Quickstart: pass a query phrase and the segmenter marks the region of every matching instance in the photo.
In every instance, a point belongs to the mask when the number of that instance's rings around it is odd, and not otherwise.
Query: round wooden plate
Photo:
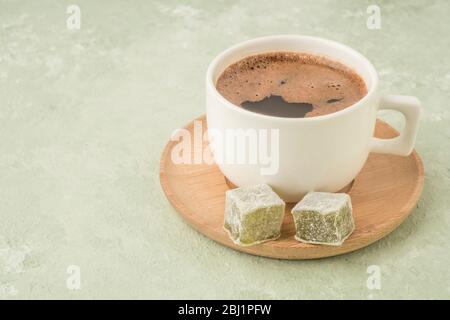
[[[216,165],[200,164],[175,164],[171,159],[171,151],[178,141],[169,141],[162,154],[160,165],[160,179],[162,188],[171,204],[187,222],[204,235],[228,247],[254,255],[283,259],[312,259],[333,256],[353,251],[364,247],[384,237],[400,225],[416,205],[422,190],[424,181],[424,171],[422,162],[415,150],[409,157],[375,154],[370,154],[369,158],[348,192],[352,200],[354,218],[356,227],[352,235],[340,247],[299,243],[294,239],[295,229],[290,211],[294,204],[287,204],[281,237],[277,240],[247,247],[236,246],[229,238],[223,227],[223,220],[225,193],[230,187]],[[378,119],[375,134],[378,138],[393,138],[399,133],[387,124]],[[193,135],[194,121],[184,127]],[[197,119],[206,130],[205,115]],[[207,148],[207,145],[197,146],[193,148]]]

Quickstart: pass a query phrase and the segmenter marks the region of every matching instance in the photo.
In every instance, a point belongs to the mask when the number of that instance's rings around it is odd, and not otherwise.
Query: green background
[[[449,258],[450,240],[449,194],[450,184],[449,150],[450,52],[450,1],[308,1],[292,0],[262,1],[237,0],[225,1],[16,1],[0,0],[0,298],[24,298],[261,298],[265,299],[348,298],[369,299],[402,298],[450,298]],[[204,113],[204,76],[208,64],[214,56],[232,44],[255,37],[273,34],[304,34],[324,37],[345,43],[366,55],[378,69],[383,92],[418,96],[423,101],[424,110],[416,146],[424,161],[426,173],[425,187],[417,208],[399,228],[386,238],[362,250],[338,257],[312,261],[282,261],[250,256],[223,247],[203,236],[184,223],[168,203],[159,185],[159,156],[172,131]],[[366,26],[367,6],[375,3],[381,7],[381,30],[369,30]],[[66,7],[74,3],[81,7],[81,30],[68,30]],[[81,289],[69,290],[66,285],[69,265],[78,265],[81,271]],[[369,290],[366,285],[369,265],[378,265],[381,271],[381,289]],[[401,116],[384,112],[382,116],[397,127],[401,126]]]

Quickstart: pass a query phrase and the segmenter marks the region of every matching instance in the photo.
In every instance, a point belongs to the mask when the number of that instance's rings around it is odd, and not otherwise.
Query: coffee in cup
[[[219,77],[216,84],[217,89],[228,101],[249,111],[272,116],[293,118],[306,117],[311,117],[328,114],[342,110],[354,104],[367,94],[366,84],[359,74],[350,67],[326,57],[308,53],[296,52],[269,52],[248,56],[228,66]]]

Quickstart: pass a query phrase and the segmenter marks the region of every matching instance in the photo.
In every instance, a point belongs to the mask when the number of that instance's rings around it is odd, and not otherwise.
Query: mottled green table
[[[22,1],[0,0],[0,298],[11,298],[310,298],[450,298],[450,280],[448,270],[450,263],[450,169],[449,164],[450,104],[450,1],[300,1],[117,1]],[[185,224],[168,203],[160,188],[158,174],[160,153],[172,131],[204,112],[204,75],[208,63],[218,52],[237,42],[259,36],[286,33],[315,35],[343,42],[364,53],[378,68],[384,92],[417,95],[425,108],[416,147],[425,162],[426,184],[417,208],[402,226],[386,238],[362,250],[338,257],[312,261],[283,261],[254,257],[225,248],[204,237]],[[368,29],[367,6],[377,4],[381,11],[381,29]],[[77,4],[81,11],[80,30],[72,19],[75,11],[67,5]],[[383,117],[399,126],[402,118],[390,114]]]

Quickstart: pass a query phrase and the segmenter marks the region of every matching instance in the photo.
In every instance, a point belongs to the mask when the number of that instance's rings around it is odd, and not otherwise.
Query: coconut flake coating
[[[354,229],[354,222],[352,212],[351,198],[348,194],[342,193],[310,192],[291,210],[296,228],[296,233],[295,238],[299,241],[306,243],[331,245],[340,246],[350,235]]]
[[[243,187],[226,191],[224,223],[224,227],[229,233],[230,237],[236,244],[245,246],[252,245],[271,240],[277,239],[281,234],[281,227],[285,210],[285,203],[267,184],[260,184],[249,187]]]

